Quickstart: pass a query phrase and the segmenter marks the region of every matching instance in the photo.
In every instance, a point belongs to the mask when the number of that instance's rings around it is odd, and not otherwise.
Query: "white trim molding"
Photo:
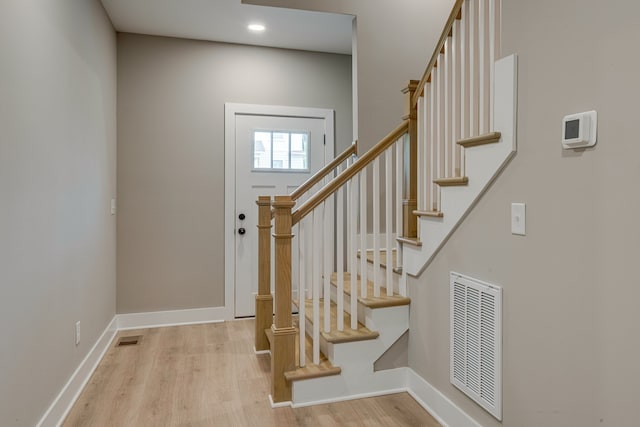
[[[405,368],[407,375],[406,391],[426,410],[444,427],[482,427],[479,423],[472,418],[453,402],[410,368]]]
[[[225,307],[211,307],[205,308],[178,310],[138,313],[118,314],[117,319],[118,330],[149,328],[173,326],[195,324],[223,322],[227,318],[228,314]]]
[[[38,423],[36,427],[60,426],[68,414],[100,362],[103,358],[117,332],[117,316],[114,316],[94,345],[80,364]]]
[[[230,320],[235,317],[235,236],[234,232],[236,199],[235,195],[236,185],[236,152],[235,148],[236,132],[235,120],[237,115],[258,115],[309,118],[325,119],[326,146],[329,150],[327,158],[333,158],[335,151],[335,113],[334,109],[283,106],[235,103],[225,103],[225,181],[224,186],[225,192],[224,201],[225,223],[224,241],[225,247],[225,264],[224,268],[225,292],[225,320]]]

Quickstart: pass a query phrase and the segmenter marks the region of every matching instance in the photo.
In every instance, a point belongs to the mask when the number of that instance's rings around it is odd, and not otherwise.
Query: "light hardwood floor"
[[[268,402],[270,355],[254,355],[253,350],[253,319],[221,323],[125,331],[120,332],[64,422],[63,426],[134,426],[399,426],[440,426],[437,422],[406,393],[303,408],[271,408]],[[141,342],[134,346],[114,347],[119,336],[143,335]]]

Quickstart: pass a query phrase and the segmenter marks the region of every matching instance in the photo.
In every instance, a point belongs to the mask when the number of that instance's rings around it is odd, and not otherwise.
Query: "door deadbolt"
[[[245,228],[239,228],[238,230],[238,234],[243,235],[246,233],[246,232]]]
[[[240,221],[241,220],[244,220],[246,217],[244,213],[240,213],[238,217]]]

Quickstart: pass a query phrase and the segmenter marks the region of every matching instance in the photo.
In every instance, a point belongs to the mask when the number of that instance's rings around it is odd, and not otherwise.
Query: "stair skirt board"
[[[361,366],[358,370],[354,369],[344,370],[341,375],[319,378],[311,380],[293,382],[293,393],[294,399],[290,406],[294,407],[300,407],[334,402],[398,393],[406,391],[406,368],[399,368],[383,371],[373,372],[372,367]]]
[[[423,247],[403,245],[403,258],[405,271],[412,276],[419,276],[424,270],[455,229],[516,153],[517,65],[517,55],[510,55],[495,62],[495,80],[494,129],[501,131],[501,142],[482,146],[481,148],[465,151],[466,163],[466,174],[469,178],[468,186],[452,187],[444,187],[440,188],[441,210],[445,215],[440,218],[425,216],[419,217],[419,237]]]

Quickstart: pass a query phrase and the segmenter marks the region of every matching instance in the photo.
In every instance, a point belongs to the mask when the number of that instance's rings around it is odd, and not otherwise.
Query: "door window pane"
[[[254,132],[254,168],[258,169],[267,168],[271,168],[271,132]]]
[[[254,159],[253,161],[254,169],[265,170],[284,170],[309,171],[309,132],[273,131],[254,131],[253,151]]]
[[[272,133],[273,137],[273,169],[290,169],[289,162],[289,155],[290,151],[289,142],[289,133],[276,132]]]

